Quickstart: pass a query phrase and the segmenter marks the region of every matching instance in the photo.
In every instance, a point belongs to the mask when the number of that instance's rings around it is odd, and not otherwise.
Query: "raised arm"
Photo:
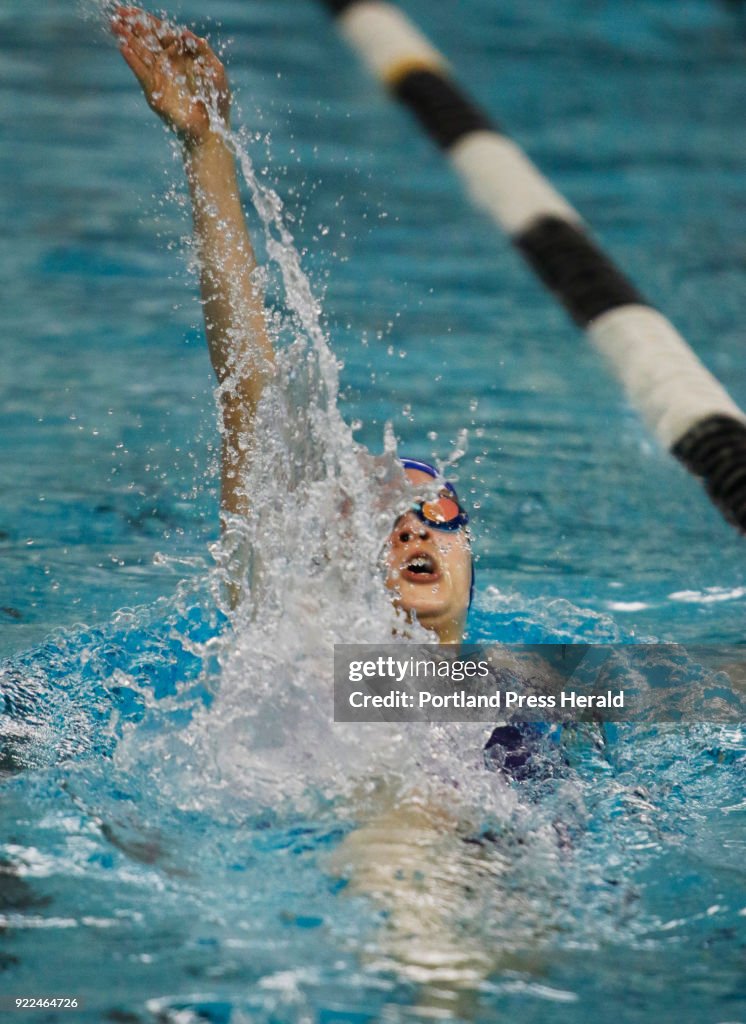
[[[226,514],[248,515],[248,500],[241,487],[242,469],[251,451],[254,413],[263,388],[273,371],[274,353],[265,325],[264,299],[253,274],[256,264],[240,202],[234,157],[228,141],[230,94],[225,70],[206,41],[135,7],[119,7],[111,23],[123,56],[140,83],[149,105],[179,137],[191,197],[195,240],[199,260],[202,303],[210,358],[219,382],[223,425],[223,450],[221,480],[221,518],[224,525]]]

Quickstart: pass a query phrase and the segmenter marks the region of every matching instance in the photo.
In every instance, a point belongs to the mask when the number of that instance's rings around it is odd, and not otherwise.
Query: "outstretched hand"
[[[119,6],[111,21],[111,28],[118,40],[123,57],[139,81],[150,107],[188,144],[196,144],[209,137],[219,122],[227,126],[230,106],[230,94],[225,70],[206,40],[138,8]]]

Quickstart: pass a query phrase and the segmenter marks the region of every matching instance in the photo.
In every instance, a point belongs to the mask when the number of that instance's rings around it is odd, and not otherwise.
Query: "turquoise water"
[[[504,786],[478,768],[480,743],[458,729],[397,737],[429,775],[404,760],[392,771],[405,800],[443,774],[461,786],[461,832],[427,835],[418,876],[426,937],[409,922],[411,954],[401,949],[392,907],[346,886],[332,858],[370,809],[355,787],[388,763],[376,738],[329,734],[324,688],[298,675],[313,627],[262,637],[250,622],[235,640],[215,605],[211,554],[217,521],[215,409],[194,284],[180,240],[190,231],[178,164],[120,60],[86,6],[49,4],[32,12],[10,0],[0,13],[2,275],[5,286],[0,391],[3,589],[0,616],[7,726],[0,862],[0,987],[10,994],[79,994],[79,1020],[183,1021],[512,1020],[677,1020],[744,1021],[744,787],[742,734],[708,727],[628,733],[601,747],[587,735],[570,744],[567,775],[549,785]],[[497,233],[468,205],[439,155],[368,78],[311,0],[246,3],[211,3],[211,33],[225,42],[238,110],[258,177],[278,191],[341,368],[339,407],[360,441],[379,452],[390,420],[405,452],[447,460],[468,428],[468,449],[454,471],[475,509],[479,587],[471,634],[498,641],[661,639],[741,643],[746,590],[742,542],[681,467],[652,443],[603,366]],[[568,0],[521,11],[496,0],[434,6],[410,0],[402,6],[451,57],[461,82],[504,124],[588,220],[603,243],[674,322],[742,407],[746,177],[744,36],[734,14],[713,2],[599,4]],[[181,3],[172,13],[205,26],[203,5]],[[490,963],[469,980],[467,958],[485,950]],[[335,592],[329,589],[318,621],[333,621]],[[271,299],[281,309],[286,297],[273,277]],[[499,842],[464,843],[488,829]]]

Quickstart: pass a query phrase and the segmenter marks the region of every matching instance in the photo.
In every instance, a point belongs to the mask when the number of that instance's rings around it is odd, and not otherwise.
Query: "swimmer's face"
[[[394,592],[396,605],[409,613],[414,613],[423,626],[436,632],[443,643],[461,641],[469,603],[471,580],[471,551],[465,529],[446,531],[429,526],[410,510],[400,516],[394,526],[387,545],[387,587]],[[406,469],[407,478],[415,487],[424,486],[431,490],[434,479],[422,470]]]

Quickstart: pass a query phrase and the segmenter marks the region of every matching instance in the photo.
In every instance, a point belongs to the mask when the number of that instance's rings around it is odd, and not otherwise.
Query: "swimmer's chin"
[[[418,621],[425,629],[437,630],[438,624],[452,616],[452,610],[447,602],[435,600],[431,594],[426,598],[419,595],[408,595],[397,592],[393,599],[393,603],[396,609],[407,618],[409,622]]]
[[[387,585],[394,595],[394,603],[405,611],[415,613],[420,619],[432,616],[439,616],[448,612],[451,603],[450,596],[451,587],[447,585],[447,578],[437,569],[437,578],[428,574],[425,578],[417,577],[413,579],[402,571],[397,572],[395,581],[389,581]]]
[[[466,615],[464,609],[454,606],[453,596],[447,582],[450,578],[446,575],[437,583],[424,586],[422,581],[412,582],[405,578],[401,572],[389,576],[386,582],[386,588],[391,592],[392,602],[408,626],[417,624],[423,629],[433,632],[441,643],[461,642]]]
[[[446,609],[437,610],[432,608],[425,609],[406,604],[400,600],[394,600],[394,604],[399,614],[401,621],[392,631],[393,636],[405,639],[412,639],[413,635],[408,628],[417,626],[433,634],[433,643],[448,644],[459,644],[463,641],[466,618],[465,612],[461,613]]]
[[[413,610],[404,608],[399,602],[393,602],[398,614],[396,624],[392,627],[391,636],[399,640],[415,640],[415,628],[432,633],[434,643],[440,642],[439,634],[433,625],[429,625],[426,620],[421,619]]]

